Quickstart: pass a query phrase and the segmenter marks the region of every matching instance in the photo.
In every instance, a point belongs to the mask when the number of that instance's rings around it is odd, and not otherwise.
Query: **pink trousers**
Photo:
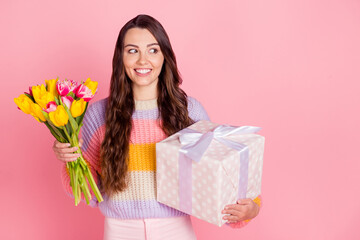
[[[166,218],[159,218],[137,219],[126,220],[110,218],[105,218],[104,227],[104,240],[197,240],[192,226],[190,216],[186,216]]]

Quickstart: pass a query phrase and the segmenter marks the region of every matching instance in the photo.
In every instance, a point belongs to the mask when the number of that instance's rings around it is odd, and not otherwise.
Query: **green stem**
[[[80,203],[81,199],[81,188],[79,182],[77,185],[77,189],[78,197],[77,195],[78,199],[77,197],[78,201],[77,203],[76,206]],[[77,177],[79,174],[80,173],[77,173]]]
[[[87,182],[82,171],[81,172],[81,178],[80,176],[81,182],[81,188],[85,198],[87,204],[89,204],[89,199],[91,199],[91,194],[87,185]]]
[[[77,162],[73,162],[74,179],[73,193],[75,200],[75,205],[77,206],[79,201],[78,194],[79,196],[78,190],[79,192],[78,175],[78,166]]]
[[[62,128],[66,136],[68,141],[71,143],[73,142],[70,140],[72,140],[67,131],[66,127],[64,126],[62,126]]]
[[[73,179],[73,172],[71,167],[71,163],[69,162],[67,162],[66,165],[70,178],[70,184],[72,188],[74,186]]]
[[[71,184],[72,188],[76,207],[80,203],[81,199],[81,192],[83,192],[85,199],[88,205],[91,198],[91,193],[89,189],[88,182],[98,201],[98,202],[102,202],[103,200],[102,196],[93,177],[89,168],[83,157],[78,141],[78,137],[74,132],[70,136],[65,127],[62,127],[67,138],[71,145],[79,148],[75,152],[80,154],[80,157],[76,160],[72,162],[68,165],[71,173],[70,172]]]
[[[98,202],[102,202],[103,200],[102,196],[92,175],[89,168],[88,167],[87,165],[84,171],[84,173],[88,180],[92,190],[93,190],[94,193],[98,201]]]

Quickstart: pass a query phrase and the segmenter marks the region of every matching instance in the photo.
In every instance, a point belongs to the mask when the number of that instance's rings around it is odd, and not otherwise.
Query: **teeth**
[[[143,74],[147,73],[151,71],[150,69],[135,69],[136,72]]]

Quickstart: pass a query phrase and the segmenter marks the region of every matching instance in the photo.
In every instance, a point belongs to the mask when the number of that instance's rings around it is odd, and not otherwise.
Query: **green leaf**
[[[34,97],[31,95],[27,93],[23,93],[28,97],[35,103]]]
[[[41,110],[46,120],[50,120],[49,115],[48,113],[43,110]]]
[[[68,140],[68,142],[72,144],[72,140],[67,130],[66,126],[63,126],[61,127],[65,135],[67,140]]]
[[[72,130],[70,124],[70,122],[68,122],[65,126],[67,132],[71,137],[72,133]]]
[[[50,120],[47,120],[47,122],[44,122],[45,124],[49,129],[55,138],[60,142],[64,143],[65,142],[69,142],[66,140],[66,136],[64,136],[63,131],[54,125],[53,124]],[[56,137],[55,136],[55,135],[59,137],[58,138]],[[54,131],[54,135],[53,133]]]
[[[83,123],[80,123],[80,124],[76,132],[77,136],[79,135],[80,130],[83,125]]]
[[[56,97],[54,98],[57,105],[60,105],[59,99]],[[60,96],[59,97],[60,99]]]
[[[75,95],[73,92],[69,92],[67,95],[67,96],[71,96],[74,100],[76,96]]]
[[[44,122],[44,123],[48,128],[53,136],[60,142],[65,143],[63,142],[67,142],[64,138],[57,133],[56,132],[53,128],[48,122]]]

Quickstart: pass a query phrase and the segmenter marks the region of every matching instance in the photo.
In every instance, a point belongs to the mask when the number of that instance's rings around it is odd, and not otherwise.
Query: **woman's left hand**
[[[255,203],[252,199],[248,198],[246,199],[239,199],[236,204],[232,204],[228,205],[225,206],[223,211],[221,212],[224,214],[230,214],[225,216],[222,218],[229,221],[227,222],[230,223],[246,220],[251,219],[257,216],[260,208],[258,204]]]

